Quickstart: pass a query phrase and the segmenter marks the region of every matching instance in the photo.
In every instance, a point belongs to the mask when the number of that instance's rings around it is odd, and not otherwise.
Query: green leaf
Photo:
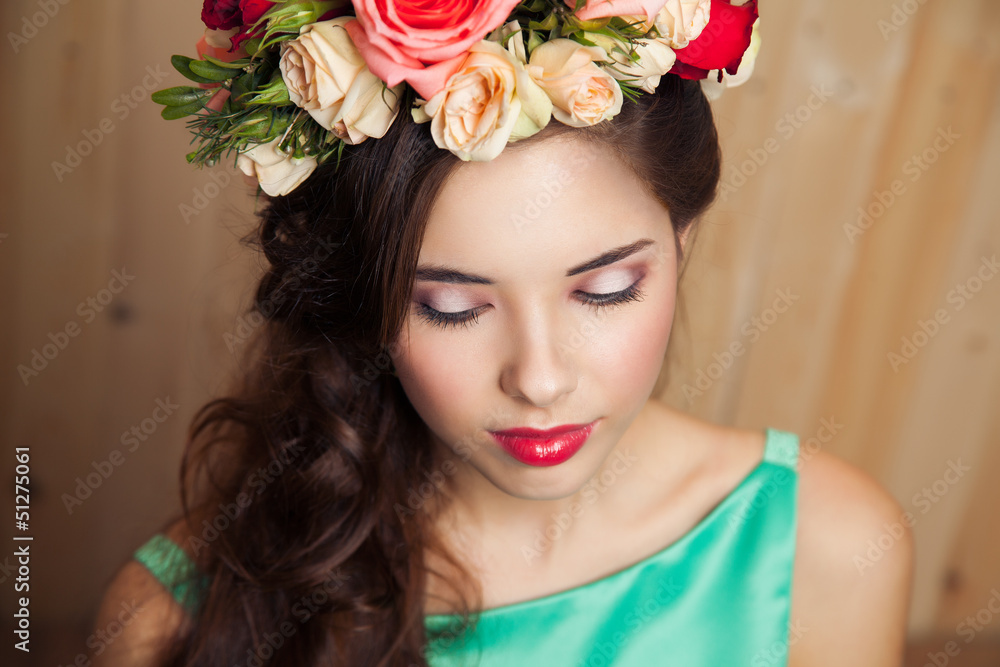
[[[230,62],[223,61],[207,55],[205,55],[202,59],[216,66],[228,69],[234,69],[238,70],[243,68],[250,64],[250,59],[248,58],[241,59]]]
[[[151,96],[152,102],[166,106],[179,107],[192,103],[204,97],[211,97],[216,92],[213,90],[194,87],[182,86],[178,86],[154,92]]]
[[[160,115],[167,120],[175,120],[189,115],[193,115],[204,108],[209,99],[204,99],[181,106],[165,106]]]
[[[246,52],[252,55],[256,55],[259,50],[261,42],[261,38],[249,38],[244,41],[243,45]]]
[[[189,65],[191,70],[196,74],[205,78],[212,82],[222,82],[238,76],[239,72],[232,69],[217,66],[212,63],[202,60],[192,60]]]
[[[529,32],[529,37],[527,45],[527,49],[529,53],[535,51],[533,50],[543,43],[543,37],[533,30]]]
[[[549,31],[555,28],[558,22],[554,13],[548,15],[543,21],[530,21],[528,28],[536,30]]]
[[[175,69],[186,78],[197,83],[214,83],[215,81],[196,74],[190,69],[190,63],[195,59],[181,55],[175,55],[171,57],[171,62]]]

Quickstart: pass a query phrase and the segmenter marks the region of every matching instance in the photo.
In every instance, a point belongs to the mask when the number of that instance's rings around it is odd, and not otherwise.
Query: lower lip
[[[500,433],[491,433],[495,440],[514,458],[524,464],[541,467],[558,465],[572,457],[583,445],[590,436],[596,421],[580,429],[549,438],[535,438],[505,435]]]

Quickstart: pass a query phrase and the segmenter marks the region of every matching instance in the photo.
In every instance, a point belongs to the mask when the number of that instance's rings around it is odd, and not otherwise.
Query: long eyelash
[[[640,281],[638,281],[624,290],[610,294],[600,295],[594,295],[584,292],[577,292],[582,296],[582,300],[586,303],[592,305],[598,310],[605,307],[619,307],[630,301],[642,301],[645,294],[639,287]]]
[[[631,301],[642,301],[645,294],[639,287],[640,281],[638,281],[624,290],[614,293],[598,295],[578,291],[582,301],[598,310],[609,307],[615,308]],[[443,328],[463,326],[470,326],[478,321],[479,310],[475,309],[456,313],[443,313],[431,308],[425,304],[419,304],[418,314],[430,323]]]
[[[452,326],[467,326],[478,321],[478,310],[473,310],[464,311],[457,313],[443,313],[431,308],[425,304],[419,304],[418,314],[433,325],[445,328]]]

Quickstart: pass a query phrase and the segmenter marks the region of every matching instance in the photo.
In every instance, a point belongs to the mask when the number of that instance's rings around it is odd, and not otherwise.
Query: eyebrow
[[[636,253],[655,242],[648,238],[642,238],[629,244],[617,247],[567,270],[566,277],[570,277],[615,263]],[[494,280],[478,275],[465,273],[449,267],[434,265],[419,267],[416,272],[416,280],[460,284],[471,284],[494,285]]]

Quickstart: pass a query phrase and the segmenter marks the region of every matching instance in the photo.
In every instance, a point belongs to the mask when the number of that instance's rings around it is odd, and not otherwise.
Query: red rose
[[[242,23],[248,28],[257,22],[265,12],[271,8],[274,3],[270,0],[240,0],[239,4],[242,14]]]
[[[255,37],[260,37],[264,35],[266,28],[263,24],[254,32],[253,27],[270,8],[276,3],[271,0],[239,0],[238,12],[241,16],[239,32],[231,38],[232,47],[230,51],[239,49],[243,41]],[[317,22],[329,20],[347,12],[350,6],[346,1],[343,6],[328,11],[319,18]]]
[[[251,32],[253,25],[275,4],[270,0],[239,0],[239,7],[242,17],[242,25],[239,32],[231,38],[232,50],[239,49],[242,42],[252,37],[258,37],[264,35],[265,27],[263,26],[255,32]]]
[[[243,21],[240,9],[240,0],[204,0],[202,12],[202,20],[208,28],[218,30],[227,30],[241,26]]]
[[[703,79],[707,77],[710,70],[720,70],[720,78],[723,69],[730,74],[735,74],[745,52],[749,48],[753,25],[758,17],[757,0],[749,0],[741,6],[733,6],[729,0],[712,0],[711,4],[709,22],[699,36],[684,48],[675,50],[676,61],[670,72],[686,79]]]

